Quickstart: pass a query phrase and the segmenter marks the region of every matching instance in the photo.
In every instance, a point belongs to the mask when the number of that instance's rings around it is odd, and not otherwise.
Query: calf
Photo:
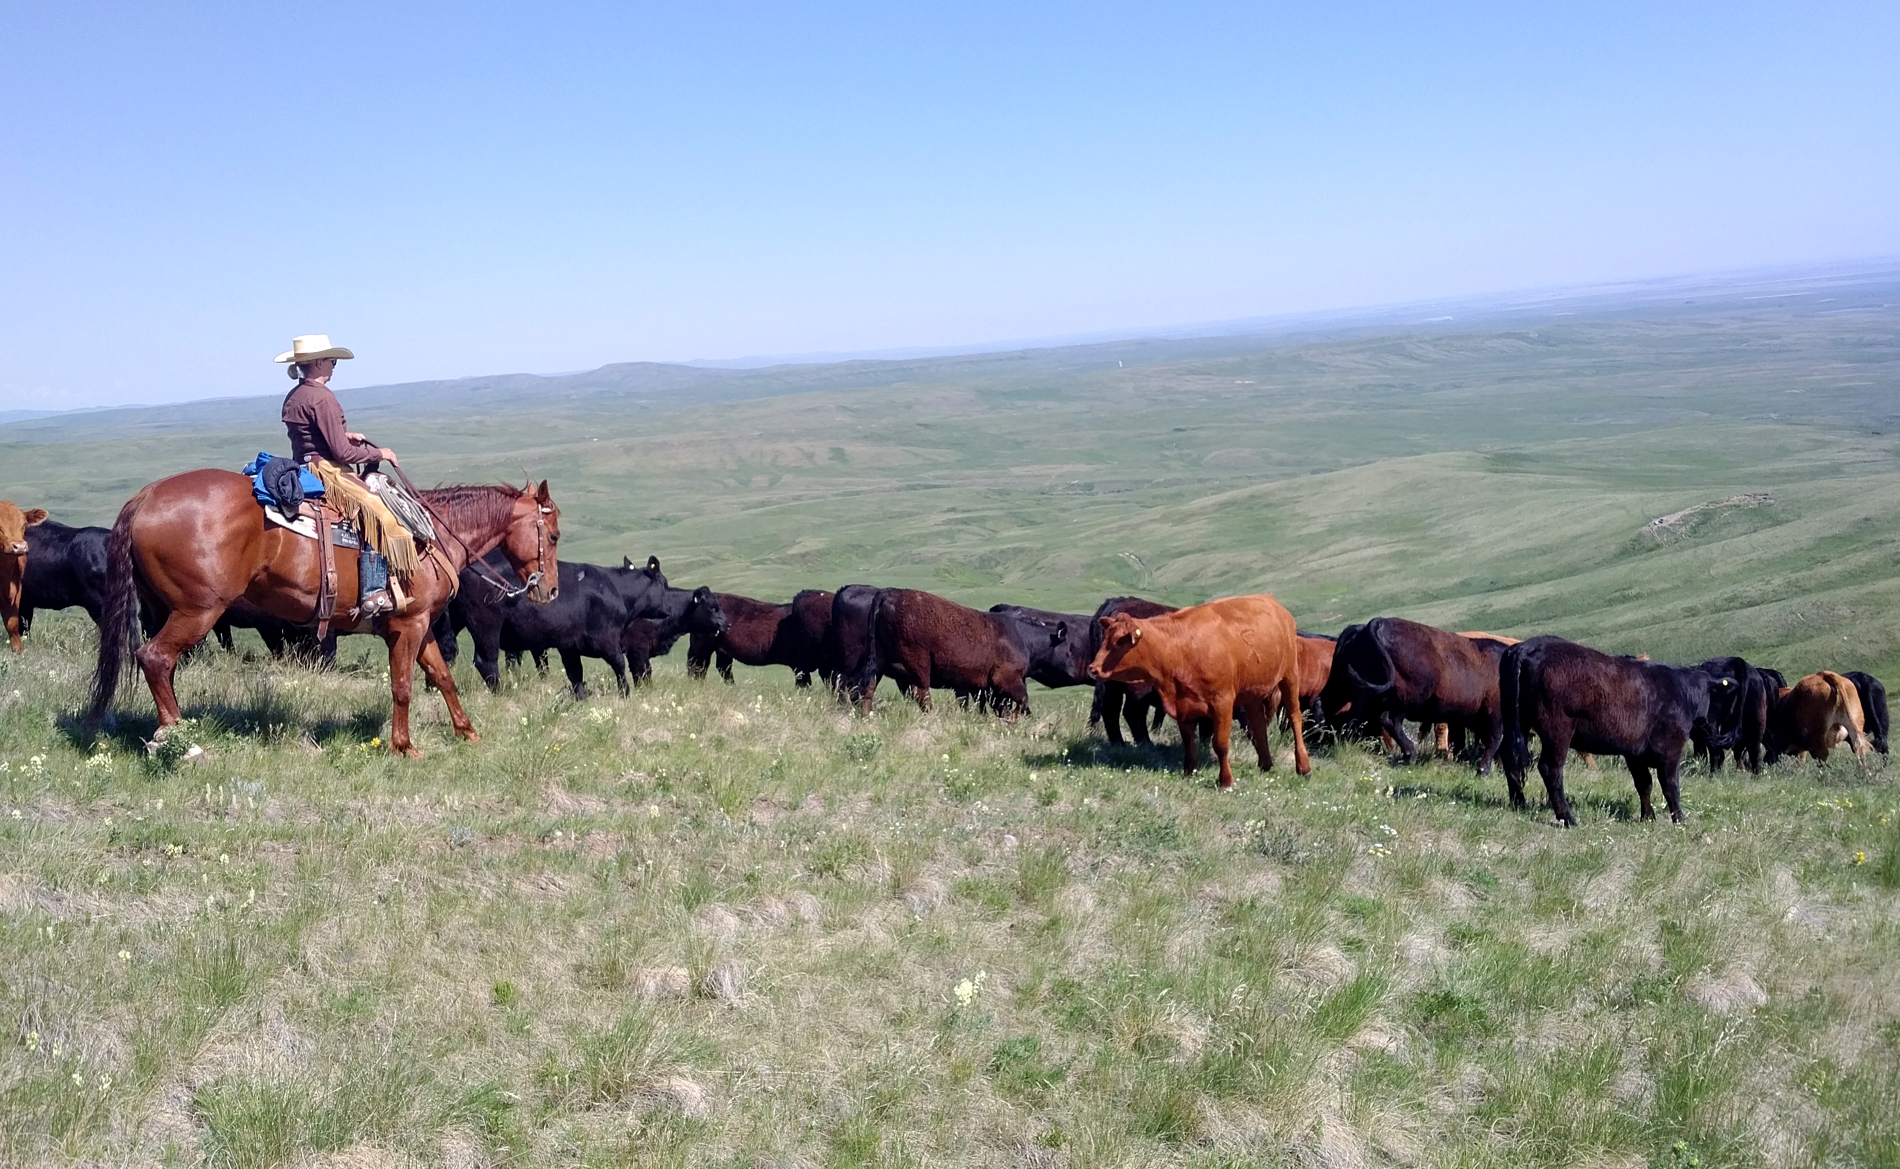
[[[720,597],[704,585],[688,594],[685,590],[668,589],[661,602],[663,614],[657,617],[641,617],[630,620],[623,632],[623,646],[629,674],[636,685],[652,678],[651,658],[668,654],[682,636],[714,644],[720,641],[727,631],[728,621]]]
[[[1501,641],[1471,638],[1399,618],[1380,618],[1342,632],[1319,703],[1323,712],[1350,711],[1354,723],[1373,725],[1397,742],[1405,763],[1415,760],[1418,746],[1403,730],[1407,718],[1427,724],[1443,722],[1474,731],[1481,745],[1476,773],[1486,775],[1503,736],[1497,663],[1507,647]]]
[[[930,710],[930,690],[950,689],[965,703],[972,697],[986,698],[998,714],[1011,721],[1029,710],[1026,679],[1032,657],[1019,619],[974,610],[930,593],[908,589],[886,589],[877,595],[871,620],[877,668],[881,675],[890,677],[926,711]],[[1048,639],[1050,633],[1042,631],[1038,640]]]
[[[1290,709],[1297,771],[1302,775],[1311,773],[1299,707],[1299,663],[1296,628],[1290,613],[1268,594],[1221,599],[1143,619],[1121,612],[1100,618],[1102,644],[1090,667],[1091,676],[1100,681],[1136,682],[1152,686],[1181,730],[1184,774],[1196,771],[1196,723],[1211,718],[1222,789],[1232,788],[1234,781],[1229,755],[1231,726],[1236,706],[1242,711],[1262,769],[1272,768],[1269,729],[1274,708]]]
[[[1798,756],[1804,753],[1812,754],[1817,761],[1825,763],[1833,747],[1845,740],[1857,758],[1864,755],[1869,748],[1863,733],[1864,715],[1856,686],[1849,678],[1831,671],[1822,671],[1802,678],[1792,686],[1780,691],[1773,713],[1775,728],[1774,738],[1779,751]]]
[[[808,687],[813,673],[825,674],[824,641],[830,622],[833,593],[816,590],[803,590],[789,603],[775,604],[733,594],[714,594],[729,624],[725,632],[717,637],[697,632],[689,643],[688,673],[702,678],[716,657],[719,674],[729,683],[733,682],[731,667],[734,660],[749,666],[785,665],[793,670],[797,687]]]
[[[39,508],[24,511],[10,502],[0,500],[0,618],[4,623],[11,649],[17,654],[23,652],[20,611],[23,584],[29,559],[28,529],[45,522],[48,512]]]
[[[1144,746],[1150,744],[1150,729],[1159,729],[1164,713],[1160,697],[1151,685],[1110,680],[1096,680],[1089,722],[1091,728],[1100,723],[1110,744],[1118,747],[1124,744],[1120,729],[1124,718],[1134,742]],[[1101,647],[1102,618],[1118,614],[1144,618],[1177,611],[1177,607],[1141,598],[1125,596],[1107,599],[1096,610],[1089,624],[1088,650],[1091,663]]]
[[[1853,671],[1843,675],[1855,684],[1865,720],[1865,729],[1875,750],[1884,756],[1889,753],[1888,737],[1889,723],[1886,693],[1884,686],[1877,678],[1865,672]]]
[[[831,672],[831,680],[840,701],[861,703],[867,713],[872,709],[873,695],[880,676],[872,627],[872,618],[878,596],[883,590],[875,586],[852,584],[840,588],[835,594],[824,641],[823,663]]]
[[[1577,824],[1564,792],[1563,769],[1571,749],[1624,757],[1632,776],[1644,821],[1653,819],[1650,770],[1656,770],[1673,821],[1682,821],[1678,774],[1685,745],[1713,737],[1732,737],[1740,720],[1740,686],[1731,678],[1713,676],[1698,667],[1677,667],[1611,655],[1553,636],[1540,636],[1506,648],[1500,664],[1500,689],[1505,735],[1503,759],[1512,807],[1525,808],[1524,778],[1529,765],[1528,733],[1540,738],[1539,765],[1554,816],[1567,827]]]
[[[82,607],[97,624],[104,609],[106,585],[106,545],[109,529],[102,527],[72,527],[49,520],[26,528],[27,555],[18,606],[21,632],[29,631],[36,610]]]

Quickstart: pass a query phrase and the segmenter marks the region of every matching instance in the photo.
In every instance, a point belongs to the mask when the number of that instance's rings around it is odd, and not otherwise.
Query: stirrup
[[[352,612],[353,620],[371,619],[394,612],[396,606],[389,589],[378,589],[361,598],[358,605]]]

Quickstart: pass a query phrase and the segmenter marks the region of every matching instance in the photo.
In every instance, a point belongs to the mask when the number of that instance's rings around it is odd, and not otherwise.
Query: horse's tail
[[[122,670],[140,644],[139,609],[133,558],[132,523],[148,495],[143,489],[123,506],[108,538],[105,595],[99,622],[99,648],[86,722],[88,734],[95,732],[117,694]]]

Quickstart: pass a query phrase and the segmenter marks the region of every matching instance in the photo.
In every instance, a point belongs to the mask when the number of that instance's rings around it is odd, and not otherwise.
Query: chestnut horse
[[[123,507],[108,539],[108,583],[88,725],[95,728],[115,696],[123,663],[130,656],[141,667],[156,704],[160,731],[181,718],[172,680],[180,656],[203,639],[231,604],[240,598],[271,615],[294,623],[315,623],[320,565],[317,542],[266,522],[245,475],[205,468],[174,475],[145,487]],[[448,602],[460,570],[499,545],[522,580],[534,582],[527,595],[536,604],[552,599],[558,588],[559,513],[545,480],[536,488],[495,485],[458,486],[418,492],[437,529],[439,549],[449,564],[430,554],[408,584],[412,599],[407,612],[351,627],[343,615],[346,601],[357,594],[357,556],[348,552],[337,556],[338,631],[379,633],[387,643],[393,706],[390,748],[415,758],[408,718],[414,668],[418,661],[445,698],[456,735],[478,740],[429,629]],[[138,646],[140,597],[165,616],[162,628],[147,643]]]

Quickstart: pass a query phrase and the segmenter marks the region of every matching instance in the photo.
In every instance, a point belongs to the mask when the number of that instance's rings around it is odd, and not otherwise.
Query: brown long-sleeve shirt
[[[347,437],[347,424],[340,402],[327,386],[305,380],[299,382],[284,400],[281,417],[287,428],[291,445],[291,458],[300,463],[313,454],[338,464],[366,463],[380,458],[380,450],[371,444],[354,442]]]

